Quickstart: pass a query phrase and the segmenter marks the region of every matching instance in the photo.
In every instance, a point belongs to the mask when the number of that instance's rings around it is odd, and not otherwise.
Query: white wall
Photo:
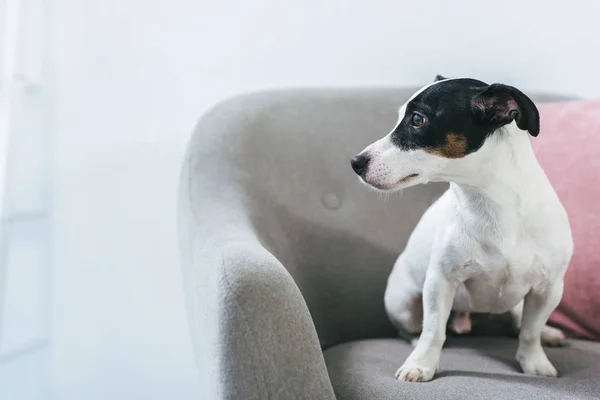
[[[174,216],[176,181],[181,153],[197,117],[215,102],[240,92],[281,86],[395,85],[429,82],[436,74],[471,76],[515,85],[525,90],[542,90],[588,96],[600,96],[600,2],[593,0],[560,1],[560,8],[541,1],[507,0],[500,2],[466,1],[272,0],[110,0],[102,1],[56,0],[55,50],[56,118],[55,154],[56,198],[54,322],[54,356],[55,388],[58,399],[197,398],[194,364],[186,328],[176,250]]]

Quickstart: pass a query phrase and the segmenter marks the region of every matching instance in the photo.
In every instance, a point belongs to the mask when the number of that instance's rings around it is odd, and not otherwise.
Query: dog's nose
[[[369,160],[366,156],[362,155],[357,155],[351,159],[351,166],[354,171],[359,175],[361,175],[367,167]]]

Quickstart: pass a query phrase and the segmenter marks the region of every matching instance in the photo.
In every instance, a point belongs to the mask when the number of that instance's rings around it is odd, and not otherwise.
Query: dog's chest
[[[455,301],[455,309],[462,311],[502,313],[517,305],[532,288],[538,288],[549,283],[549,272],[544,261],[544,256],[536,241],[528,237],[521,237],[514,245],[504,248],[482,245],[477,250],[470,265],[465,265],[465,272],[468,276],[458,290]]]

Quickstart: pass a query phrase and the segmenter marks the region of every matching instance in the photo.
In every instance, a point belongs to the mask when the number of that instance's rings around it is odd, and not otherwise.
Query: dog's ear
[[[434,82],[449,79],[441,75],[436,75]]]
[[[511,86],[495,83],[485,88],[474,97],[472,101],[472,106],[474,110],[481,118],[490,123],[491,123],[495,130],[515,120],[518,127],[522,130],[526,130],[534,137],[539,134],[540,126],[539,113],[537,108],[531,99],[519,90]]]

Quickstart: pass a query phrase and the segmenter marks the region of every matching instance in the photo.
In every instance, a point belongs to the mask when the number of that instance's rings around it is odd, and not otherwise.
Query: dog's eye
[[[425,121],[425,117],[420,114],[416,113],[413,113],[411,120],[411,124],[416,127],[419,127],[423,125]]]

